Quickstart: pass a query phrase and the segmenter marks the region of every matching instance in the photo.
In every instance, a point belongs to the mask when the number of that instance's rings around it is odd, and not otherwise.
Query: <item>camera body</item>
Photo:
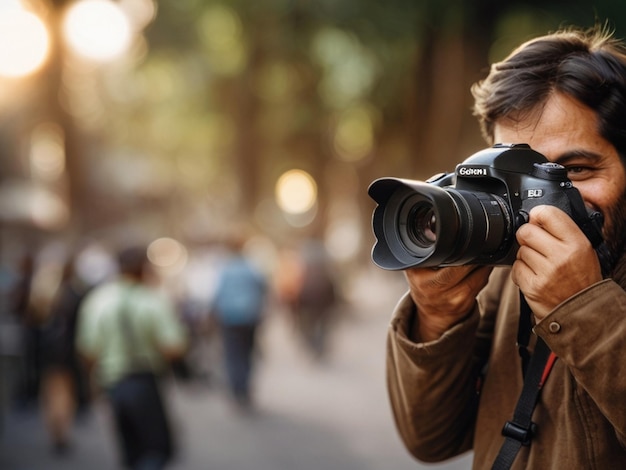
[[[510,265],[514,262],[518,246],[515,239],[515,231],[528,220],[528,214],[533,207],[540,205],[552,205],[566,212],[586,235],[595,248],[602,242],[602,215],[598,212],[588,212],[578,191],[567,177],[567,170],[561,165],[549,162],[543,155],[533,150],[526,144],[498,144],[474,154],[456,167],[455,172],[436,175],[425,182],[395,178],[381,178],[371,183],[368,193],[376,203],[372,223],[376,241],[372,253],[372,260],[380,267],[391,271],[413,267],[434,267],[472,264],[483,265]]]

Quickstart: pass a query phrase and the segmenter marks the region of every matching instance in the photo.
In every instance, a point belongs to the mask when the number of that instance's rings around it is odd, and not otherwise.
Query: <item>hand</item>
[[[553,206],[542,205],[534,208],[530,211],[528,223],[521,226],[515,234],[520,247],[512,269],[512,279],[520,288],[534,313],[536,321],[540,321],[557,306],[568,298],[602,279],[601,268],[596,254],[589,241],[573,220],[563,211]]]
[[[488,266],[459,266],[433,269],[425,268],[417,268],[407,269],[405,273],[410,286],[410,294],[417,307],[418,319],[416,323],[416,340],[426,342],[438,339],[442,334],[469,314],[474,306],[477,294],[487,283],[490,274],[493,268]]]

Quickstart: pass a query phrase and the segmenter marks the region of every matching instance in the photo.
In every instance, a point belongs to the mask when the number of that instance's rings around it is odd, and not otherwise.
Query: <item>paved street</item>
[[[180,446],[180,455],[173,470],[316,470],[323,469],[354,470],[465,469],[471,467],[468,457],[444,465],[424,466],[412,459],[402,447],[391,418],[384,382],[384,355],[386,327],[391,309],[403,288],[403,282],[389,282],[390,274],[373,271],[356,284],[351,293],[352,301],[345,318],[334,331],[331,355],[326,363],[318,364],[309,359],[294,338],[283,316],[275,314],[266,321],[262,336],[262,353],[256,379],[257,413],[251,416],[239,415],[230,405],[221,386],[213,385],[170,383],[167,388]],[[35,412],[12,413],[7,419],[0,443],[0,468],[4,470],[76,469],[105,470],[118,468],[106,407],[98,401],[89,416],[75,425],[73,452],[64,458],[52,458],[40,418]]]

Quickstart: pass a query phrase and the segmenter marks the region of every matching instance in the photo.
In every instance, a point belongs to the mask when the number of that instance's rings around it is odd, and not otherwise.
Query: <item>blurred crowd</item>
[[[103,393],[112,408],[121,457],[129,468],[140,468],[132,454],[140,450],[126,448],[123,443],[125,434],[134,433],[132,419],[143,411],[131,397],[139,393],[138,384],[118,386],[149,353],[151,336],[159,336],[154,342],[155,355],[161,355],[166,368],[151,370],[159,381],[164,377],[206,386],[206,390],[219,390],[229,396],[234,410],[242,414],[255,412],[254,377],[260,360],[258,334],[268,315],[286,315],[304,351],[314,360],[322,362],[330,354],[329,337],[340,315],[341,282],[323,244],[315,239],[274,250],[269,257],[267,246],[248,238],[237,236],[223,242],[211,244],[189,252],[183,267],[172,273],[155,264],[147,246],[135,247],[145,254],[145,266],[130,271],[119,252],[98,244],[91,244],[75,249],[53,245],[3,259],[0,272],[0,439],[6,413],[25,410],[39,413],[46,428],[52,454],[61,458],[72,451],[72,434],[76,421],[89,412],[93,400]],[[155,315],[141,319],[132,326],[104,320],[107,310],[124,310],[122,317],[139,317],[149,303]],[[136,288],[128,288],[136,298],[115,303],[112,299],[126,297],[123,289],[112,289],[125,283],[142,288],[144,298],[137,297]],[[179,354],[165,354],[166,346],[180,346]],[[164,468],[166,459],[145,468]],[[123,356],[126,366],[111,366]]]

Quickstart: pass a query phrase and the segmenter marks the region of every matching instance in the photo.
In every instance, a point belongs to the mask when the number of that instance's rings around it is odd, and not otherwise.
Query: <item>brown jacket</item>
[[[438,340],[428,343],[414,343],[408,333],[415,315],[415,306],[407,295],[398,303],[388,337],[387,377],[390,399],[398,430],[407,448],[417,459],[428,462],[441,461],[474,449],[474,469],[491,468],[504,439],[501,434],[502,425],[511,418],[522,388],[521,363],[516,347],[519,309],[519,291],[510,279],[508,268],[495,268],[488,285],[479,296],[475,311],[463,322],[453,327]],[[537,432],[530,447],[522,447],[512,469],[596,469],[623,468],[626,462],[626,293],[614,280],[605,280],[567,300],[533,329],[558,357],[534,411],[533,420],[537,425]],[[479,394],[476,385],[480,370],[487,371]]]

